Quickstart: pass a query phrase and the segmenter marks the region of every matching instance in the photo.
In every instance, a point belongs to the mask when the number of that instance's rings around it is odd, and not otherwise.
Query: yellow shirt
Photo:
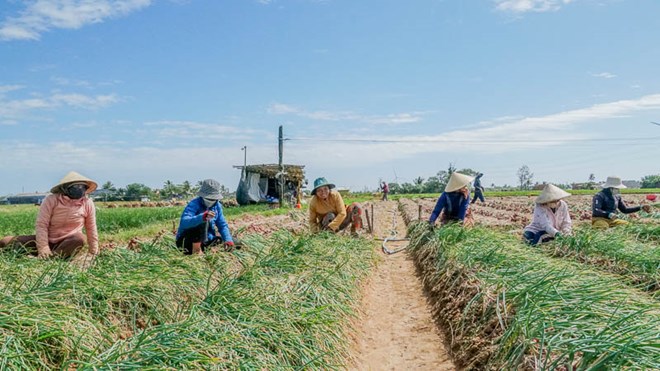
[[[312,197],[309,206],[309,219],[310,231],[315,232],[321,230],[321,222],[326,215],[331,212],[336,215],[335,219],[327,226],[334,231],[338,230],[339,225],[343,222],[347,215],[345,205],[342,197],[336,190],[330,190],[328,197],[325,201],[320,199],[316,195]]]

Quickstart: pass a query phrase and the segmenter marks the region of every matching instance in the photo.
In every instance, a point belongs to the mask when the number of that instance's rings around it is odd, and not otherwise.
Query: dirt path
[[[414,265],[405,252],[383,257],[365,286],[361,306],[362,313],[357,325],[353,350],[353,368],[363,370],[454,370],[455,368],[444,348],[441,335],[431,318],[430,311],[423,293],[423,287],[416,275]],[[375,224],[375,237],[389,237],[393,228],[393,214],[396,218],[395,229],[399,238],[405,237],[406,228],[395,201],[376,202],[374,206]],[[391,249],[401,246],[393,242],[386,245]]]

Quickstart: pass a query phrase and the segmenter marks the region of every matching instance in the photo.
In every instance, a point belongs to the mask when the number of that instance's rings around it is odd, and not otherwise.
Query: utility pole
[[[247,146],[244,146],[241,148],[244,152],[244,163],[243,172],[247,171],[246,170],[247,164]]]
[[[283,156],[283,127],[281,124],[279,127],[278,145],[279,144],[278,148],[279,160],[278,165],[279,163],[279,204],[281,209],[283,206],[283,197],[284,179]]]

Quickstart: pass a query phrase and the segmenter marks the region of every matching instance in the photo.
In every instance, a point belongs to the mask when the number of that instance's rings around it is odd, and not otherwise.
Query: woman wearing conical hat
[[[475,178],[461,173],[454,172],[450,177],[449,181],[444,191],[439,198],[429,220],[430,225],[434,225],[438,217],[442,214],[441,223],[443,225],[449,222],[458,222],[462,223],[465,221],[470,201],[470,196],[468,186]]]
[[[629,223],[619,219],[616,213],[617,209],[625,214],[634,213],[643,210],[646,212],[651,212],[651,207],[648,205],[628,207],[621,197],[620,193],[620,189],[627,188],[622,182],[620,177],[613,176],[608,177],[602,190],[593,197],[592,204],[592,225],[594,228],[605,229],[619,225],[624,225]]]
[[[97,183],[90,179],[72,170],[51,189],[51,194],[44,199],[40,207],[36,223],[36,235],[18,236],[8,236],[0,240],[0,248],[11,246],[23,246],[40,258],[46,258],[52,255],[63,257],[71,257],[87,243],[89,247],[89,253],[93,255],[99,254],[98,235],[96,223],[95,208],[93,201],[86,196],[97,188]],[[82,234],[84,228],[86,235]]]
[[[526,242],[532,245],[550,241],[563,234],[565,235],[571,233],[572,223],[567,204],[563,199],[570,196],[571,194],[552,184],[547,184],[536,199],[532,222],[523,229],[523,237]]]

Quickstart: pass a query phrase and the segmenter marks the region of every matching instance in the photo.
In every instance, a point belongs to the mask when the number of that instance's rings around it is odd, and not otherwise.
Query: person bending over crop
[[[56,185],[51,189],[51,194],[46,197],[40,206],[36,222],[36,235],[8,236],[0,240],[0,248],[23,246],[32,254],[36,254],[40,258],[46,258],[53,255],[66,258],[73,256],[88,242],[90,254],[97,255],[99,250],[98,237],[94,202],[86,196],[97,188],[97,183],[78,173],[71,171]],[[82,232],[84,227],[86,236]]]
[[[483,175],[483,173],[478,173],[474,181],[474,196],[471,202],[471,203],[475,203],[477,199],[481,200],[482,203],[484,203],[485,199],[483,195],[484,188],[481,184],[481,178]]]
[[[191,200],[185,208],[181,216],[178,230],[176,236],[176,246],[184,251],[185,255],[200,254],[205,251],[208,247],[214,246],[224,243],[225,249],[231,251],[234,247],[234,243],[227,223],[222,210],[222,206],[219,201],[222,197],[220,192],[221,186],[219,182],[213,179],[207,179],[203,181],[195,199]],[[221,235],[217,236],[215,232],[214,225]]]
[[[615,176],[611,176],[607,178],[604,188],[594,196],[592,202],[592,227],[600,229],[605,229],[616,226],[628,224],[627,221],[618,219],[618,215],[616,213],[617,209],[625,214],[634,213],[643,210],[646,212],[651,212],[651,207],[647,205],[642,206],[628,207],[622,199],[620,195],[620,189],[627,188],[622,182],[620,178]]]
[[[309,223],[311,232],[317,232],[321,230],[328,230],[334,232],[340,231],[351,225],[351,234],[356,234],[358,229],[362,229],[362,209],[358,203],[353,203],[346,208],[341,194],[333,189],[336,185],[329,183],[325,178],[321,177],[314,180],[314,187],[311,193],[313,196],[309,204]]]
[[[550,241],[563,234],[565,235],[571,233],[572,224],[567,204],[563,199],[570,196],[569,193],[552,184],[547,184],[536,199],[532,222],[523,229],[523,239],[529,244],[533,245]]]
[[[466,224],[467,217],[470,200],[470,196],[468,186],[474,178],[464,174],[453,172],[444,191],[440,196],[430,217],[429,222],[431,226],[435,225],[437,218],[441,216],[441,226],[451,222],[457,222]]]

